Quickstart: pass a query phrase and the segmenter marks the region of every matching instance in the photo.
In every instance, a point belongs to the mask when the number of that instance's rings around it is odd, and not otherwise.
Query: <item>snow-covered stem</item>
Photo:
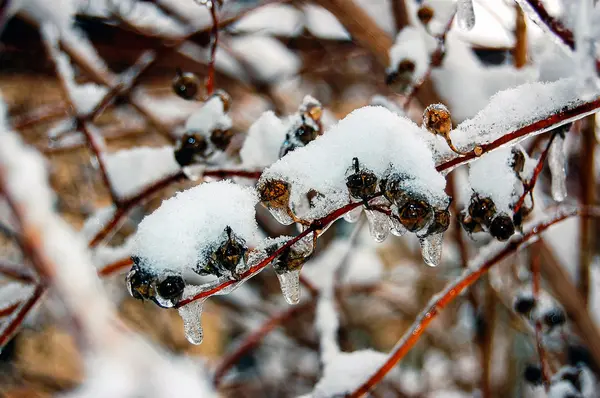
[[[536,346],[539,358],[542,375],[542,381],[547,392],[548,389],[548,383],[551,377],[550,370],[548,365],[542,340],[542,325],[541,320],[538,316],[535,321],[535,334]],[[530,265],[532,277],[532,293],[534,302],[538,302],[541,285],[541,274],[539,245],[534,243],[530,249],[531,261]]]
[[[451,170],[458,166],[469,162],[477,158],[483,154],[516,141],[520,141],[527,137],[536,135],[551,129],[554,126],[558,126],[564,124],[568,121],[574,121],[596,112],[600,105],[600,97],[589,101],[574,107],[557,112],[548,117],[541,119],[511,132],[508,132],[499,138],[491,142],[485,143],[474,143],[475,148],[481,148],[481,153],[471,150],[465,155],[457,156],[436,166],[436,169],[441,172]]]
[[[385,376],[412,348],[419,340],[421,336],[432,321],[438,316],[442,309],[450,303],[466,289],[470,287],[495,265],[517,251],[531,240],[552,226],[573,216],[590,217],[600,217],[600,209],[593,208],[591,209],[577,209],[563,212],[552,218],[535,226],[519,238],[511,241],[502,249],[481,264],[474,265],[461,276],[449,284],[438,294],[433,297],[425,308],[400,339],[391,352],[386,362],[364,383],[356,390],[348,395],[348,397],[355,398],[365,395],[381,381]]]
[[[589,116],[584,120],[583,127],[581,131],[581,149],[580,180],[579,178],[581,196],[580,200],[581,206],[589,206],[594,205],[595,200],[596,180],[595,173],[596,117],[594,114]],[[580,244],[579,251],[578,288],[585,303],[587,304],[590,296],[590,267],[593,259],[594,239],[594,224],[593,220],[583,220],[580,224]]]
[[[361,202],[350,203],[342,207],[319,219],[315,220],[302,232],[293,238],[289,240],[283,245],[266,258],[257,264],[251,267],[239,276],[241,280],[245,280],[254,276],[261,271],[281,254],[303,238],[312,234],[318,234],[318,231],[325,229],[328,225],[355,208],[363,205],[362,201]],[[182,300],[177,304],[177,308],[181,307],[193,301],[210,296],[238,282],[234,280],[230,280],[223,283],[212,289],[204,291],[192,297]],[[380,192],[372,197],[373,199],[382,195]]]
[[[218,44],[219,34],[219,29],[217,11],[217,6],[214,1],[210,1],[206,4],[208,5],[212,21],[211,36],[211,41],[210,57],[208,65],[208,71],[206,81],[206,95],[208,96],[212,94],[215,88],[215,67],[216,53]]]
[[[0,335],[0,350],[8,343],[18,330],[27,315],[36,304],[42,296],[46,289],[45,285],[37,285],[30,298],[29,297],[25,303],[17,303],[10,307],[14,307],[9,315],[14,315],[14,311],[17,310],[17,313]]]
[[[525,184],[524,191],[519,198],[514,207],[514,213],[516,214],[520,210],[524,203],[527,196],[531,194],[536,184],[538,178],[541,173],[549,152],[551,146],[556,134],[560,134],[560,132],[552,134],[550,138],[535,167],[531,179]]]
[[[23,303],[19,301],[17,302],[12,304],[7,307],[0,309],[0,318],[3,318],[12,315]]]
[[[65,116],[68,114],[68,110],[64,104],[55,104],[51,105],[44,105],[24,114],[16,116],[12,118],[11,124],[15,129],[20,130],[26,128],[32,127],[38,124],[52,121]]]

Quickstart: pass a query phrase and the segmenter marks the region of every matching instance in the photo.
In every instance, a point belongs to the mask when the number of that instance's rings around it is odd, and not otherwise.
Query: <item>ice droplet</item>
[[[475,17],[472,0],[458,0],[457,7],[457,11],[456,15],[459,28],[466,30],[470,30],[474,27],[475,23]]]
[[[280,223],[284,225],[290,225],[294,223],[294,221],[285,208],[270,208],[269,210],[273,217]]]
[[[396,217],[391,217],[389,218],[390,226],[390,230],[393,235],[399,237],[403,236],[407,231],[407,230],[400,222]]]
[[[199,181],[202,177],[206,168],[206,165],[202,164],[193,164],[195,165],[186,166],[182,168],[182,170],[185,175],[189,180],[194,181]]]
[[[348,222],[351,223],[355,223],[359,220],[362,213],[362,206],[359,206],[354,209],[348,212],[344,215],[344,219]]]
[[[202,299],[199,299],[183,306],[178,309],[178,311],[183,321],[186,339],[192,344],[197,345],[201,344],[203,340],[203,331],[201,323],[201,316],[204,302],[206,298]]]
[[[282,293],[287,303],[292,304],[297,304],[300,299],[300,283],[299,279],[300,275],[300,270],[294,270],[292,271],[287,271],[277,275],[281,287]]]
[[[428,265],[432,267],[438,266],[441,262],[442,253],[443,233],[437,233],[439,234],[434,234],[420,238],[421,251],[424,262]]]
[[[368,220],[370,233],[374,240],[379,243],[383,242],[389,236],[390,230],[390,224],[389,217],[385,214],[381,212],[377,211],[369,210],[364,210]]]
[[[549,149],[548,158],[552,181],[551,186],[551,191],[553,199],[559,202],[563,201],[567,195],[565,166],[566,158],[564,142],[564,138],[561,134],[557,134],[554,138]]]

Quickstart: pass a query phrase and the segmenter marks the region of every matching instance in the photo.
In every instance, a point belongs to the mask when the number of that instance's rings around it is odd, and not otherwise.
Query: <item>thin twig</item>
[[[594,114],[586,117],[581,133],[581,149],[580,178],[581,206],[590,206],[594,204],[595,198],[596,183],[595,166],[595,149],[596,143],[595,130],[596,118]],[[578,287],[584,301],[587,305],[590,295],[590,269],[593,258],[594,243],[594,224],[593,220],[582,220],[580,224],[579,260],[578,275]]]
[[[216,8],[215,2],[210,2],[206,5],[208,5],[213,25],[211,29],[211,40],[212,40],[210,52],[210,57],[208,65],[208,71],[206,81],[206,95],[211,96],[215,88],[215,69],[216,51],[218,46],[219,32],[218,18]]]
[[[9,325],[3,331],[0,335],[0,349],[4,347],[7,343],[15,334],[27,315],[38,301],[46,290],[45,286],[41,285],[37,285],[32,295],[20,308],[17,313],[11,321]]]
[[[495,255],[476,268],[464,273],[461,277],[451,283],[439,294],[430,301],[426,308],[404,334],[393,349],[385,363],[364,383],[348,396],[354,398],[361,397],[381,381],[385,376],[410,350],[418,341],[420,337],[431,322],[439,315],[440,311],[456,298],[463,291],[474,283],[492,267],[515,252],[526,243],[550,227],[570,217],[578,215],[584,217],[599,217],[600,213],[596,208],[589,210],[574,210],[560,214],[550,220],[537,225],[521,237],[510,242],[500,251]]]
[[[23,264],[17,264],[7,263],[4,259],[0,266],[0,274],[12,280],[28,284],[36,283],[35,277],[29,272],[25,271]]]
[[[550,370],[549,370],[542,340],[542,325],[541,320],[538,316],[535,321],[535,338],[542,374],[542,380],[547,392],[549,385],[549,381],[551,377]],[[534,302],[538,302],[541,284],[541,274],[539,244],[533,244],[530,251],[531,256],[532,292]]]

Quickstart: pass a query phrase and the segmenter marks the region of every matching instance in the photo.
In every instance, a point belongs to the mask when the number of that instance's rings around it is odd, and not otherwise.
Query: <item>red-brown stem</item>
[[[558,19],[549,14],[542,1],[540,0],[525,0],[534,12],[536,12],[539,18],[553,34],[554,34],[568,47],[573,50],[575,49],[575,41],[573,33]],[[596,68],[600,71],[600,61],[596,60]]]
[[[206,92],[207,96],[211,95],[214,91],[215,85],[215,64],[216,52],[218,44],[219,32],[218,18],[216,10],[216,5],[214,1],[208,2],[213,25],[211,31],[212,41],[211,46],[210,57],[208,65],[208,73],[206,81]]]
[[[263,269],[280,255],[298,241],[312,233],[316,233],[348,212],[357,207],[363,205],[362,201],[354,203],[350,203],[336,210],[324,217],[312,222],[310,226],[297,236],[289,240],[278,249],[266,258],[257,264],[251,267],[239,277],[242,279],[247,279],[255,275]],[[209,290],[200,293],[192,297],[180,301],[177,306],[178,308],[196,300],[210,296],[238,282],[234,280],[229,280]],[[381,196],[379,194],[375,196]]]
[[[13,314],[22,304],[23,303],[19,301],[7,307],[0,309],[0,318],[4,318],[5,317]]]
[[[134,196],[120,200],[120,204],[112,218],[91,240],[88,245],[94,247],[106,238],[119,224],[130,210],[141,203],[152,195],[173,183],[187,178],[183,171],[179,171],[153,183],[145,188]],[[229,170],[225,169],[205,170],[203,176],[208,177],[222,178],[231,177],[240,177],[252,179],[259,179],[261,172],[259,171],[236,170],[234,169]]]
[[[306,311],[315,305],[315,300],[310,300],[296,306],[291,307],[271,317],[258,329],[246,336],[241,344],[232,352],[225,357],[218,366],[215,372],[213,382],[216,389],[220,385],[223,377],[227,373],[229,369],[237,363],[246,355],[254,349],[262,340],[266,336],[277,327],[285,323],[297,315]]]
[[[589,210],[575,210],[561,214],[550,220],[537,225],[521,237],[510,242],[498,253],[478,267],[470,271],[451,283],[439,294],[434,297],[428,305],[402,337],[393,349],[385,363],[364,383],[356,390],[347,396],[353,398],[361,397],[380,382],[385,376],[411,349],[418,341],[423,332],[437,315],[464,290],[473,284],[493,266],[518,250],[523,244],[552,226],[570,217],[578,215],[585,217],[600,217],[600,212],[595,209]]]
[[[524,138],[535,133],[540,133],[563,124],[574,119],[582,118],[593,112],[600,107],[600,97],[596,99],[586,102],[572,108],[563,110],[508,133],[493,141],[488,143],[477,145],[482,148],[482,153],[478,155],[473,151],[468,152],[465,156],[458,156],[450,160],[444,162],[436,166],[436,169],[441,172],[455,168],[499,147]]]
[[[540,362],[541,372],[542,370],[542,380],[547,392],[549,386],[548,384],[551,376],[549,371],[545,353],[542,341],[542,326],[541,319],[536,319],[535,324],[535,333],[536,345]],[[537,302],[539,296],[541,280],[540,254],[538,245],[533,244],[531,252],[531,262],[532,284],[532,293],[534,301]]]
[[[132,258],[127,257],[107,265],[102,268],[98,271],[98,275],[101,277],[109,276],[125,268],[130,267],[133,263]]]
[[[542,170],[552,143],[556,135],[556,133],[551,136],[534,169],[533,174],[531,179],[526,183],[524,191],[516,203],[514,207],[514,214],[518,213],[524,203],[526,196],[532,192],[534,188],[538,178]]]
[[[0,349],[5,346],[8,341],[13,337],[16,332],[18,328],[22,323],[27,315],[33,307],[38,301],[44,292],[46,288],[42,285],[37,285],[32,295],[22,306],[18,311],[14,319],[10,323],[4,330],[0,336]]]
[[[60,104],[56,105],[47,105],[37,108],[30,112],[20,115],[12,117],[11,123],[14,128],[18,130],[33,126],[39,123],[48,122],[60,117],[67,115],[68,111],[64,104]]]
[[[404,104],[404,109],[407,110],[411,102],[424,82],[428,80],[434,67],[439,67],[441,64],[445,54],[445,43],[447,34],[451,28],[455,17],[455,12],[450,18],[444,30],[440,35],[436,36],[438,43],[435,51],[431,54],[428,68],[424,75],[412,86],[406,97]]]

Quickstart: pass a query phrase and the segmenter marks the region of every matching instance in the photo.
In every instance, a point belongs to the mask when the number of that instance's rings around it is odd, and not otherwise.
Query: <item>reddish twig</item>
[[[107,265],[102,268],[98,271],[98,275],[101,277],[109,276],[133,265],[133,262],[130,257],[127,257]]]
[[[542,326],[541,319],[537,318],[535,321],[535,335],[536,343],[542,374],[542,378],[546,391],[548,390],[548,384],[551,377],[546,360],[546,357],[542,341]],[[539,250],[531,250],[531,262],[532,284],[532,293],[534,301],[538,303],[541,281],[541,276],[540,257]],[[538,249],[539,245],[534,245],[531,249]]]
[[[569,122],[586,116],[596,111],[600,106],[600,98],[595,99],[570,108],[564,109],[545,118],[533,122],[525,126],[505,134],[492,142],[475,145],[475,148],[481,148],[481,153],[474,150],[468,152],[464,155],[455,157],[436,166],[437,171],[448,171],[458,166],[469,162],[484,154],[507,144],[521,140],[528,136],[541,133]]]
[[[45,287],[42,285],[37,285],[32,295],[20,308],[14,318],[10,321],[9,325],[5,328],[0,336],[0,349],[6,345],[8,341],[12,338],[24,320],[27,315],[38,301],[41,297],[45,290]]]
[[[513,210],[515,214],[519,212],[523,205],[527,195],[529,195],[533,190],[536,184],[538,178],[542,170],[552,143],[557,133],[554,133],[550,138],[536,165],[534,169],[533,174],[531,178],[528,182],[524,184],[524,191],[519,198],[515,205]]]
[[[211,32],[212,40],[210,53],[210,57],[208,65],[208,71],[206,81],[206,95],[209,96],[214,92],[215,84],[215,66],[216,52],[218,44],[219,32],[218,18],[216,9],[216,5],[214,1],[210,1],[208,4],[209,9],[212,20],[212,25]]]
[[[451,283],[438,295],[433,298],[428,305],[402,337],[393,349],[385,363],[362,385],[348,396],[354,398],[360,397],[367,393],[384,378],[387,373],[405,356],[418,341],[420,337],[431,322],[439,315],[440,311],[456,298],[463,291],[473,284],[493,266],[517,251],[523,245],[550,227],[570,217],[578,215],[584,217],[599,217],[600,213],[596,208],[591,210],[575,210],[561,214],[548,221],[542,223],[535,226],[521,237],[510,242],[499,252],[479,266],[465,273],[459,278]]]
[[[245,337],[242,343],[232,352],[224,357],[224,358],[218,366],[215,372],[213,381],[215,388],[220,385],[223,377],[228,371],[246,355],[259,345],[263,338],[276,328],[290,320],[299,314],[308,310],[315,306],[315,300],[310,300],[299,305],[291,307],[271,317],[259,328]]]
[[[262,270],[286,250],[290,248],[294,244],[311,233],[316,234],[320,230],[324,229],[325,227],[356,207],[363,206],[362,202],[350,203],[332,212],[326,216],[312,222],[308,228],[293,238],[289,240],[283,245],[266,258],[250,268],[240,276],[241,281],[252,277]],[[176,307],[183,306],[193,301],[210,296],[230,286],[239,282],[235,280],[229,280],[211,289],[180,301]],[[372,198],[380,196],[379,193]]]
[[[60,104],[56,105],[47,105],[39,107],[30,112],[20,115],[12,117],[11,125],[18,130],[34,126],[40,123],[49,122],[63,116],[67,115],[68,111],[64,104]]]
[[[20,301],[1,309],[0,310],[0,318],[3,318],[11,315],[23,304]]]
[[[36,282],[35,277],[28,272],[23,269],[23,265],[19,264],[0,263],[0,274],[10,279],[27,284],[31,284]]]

